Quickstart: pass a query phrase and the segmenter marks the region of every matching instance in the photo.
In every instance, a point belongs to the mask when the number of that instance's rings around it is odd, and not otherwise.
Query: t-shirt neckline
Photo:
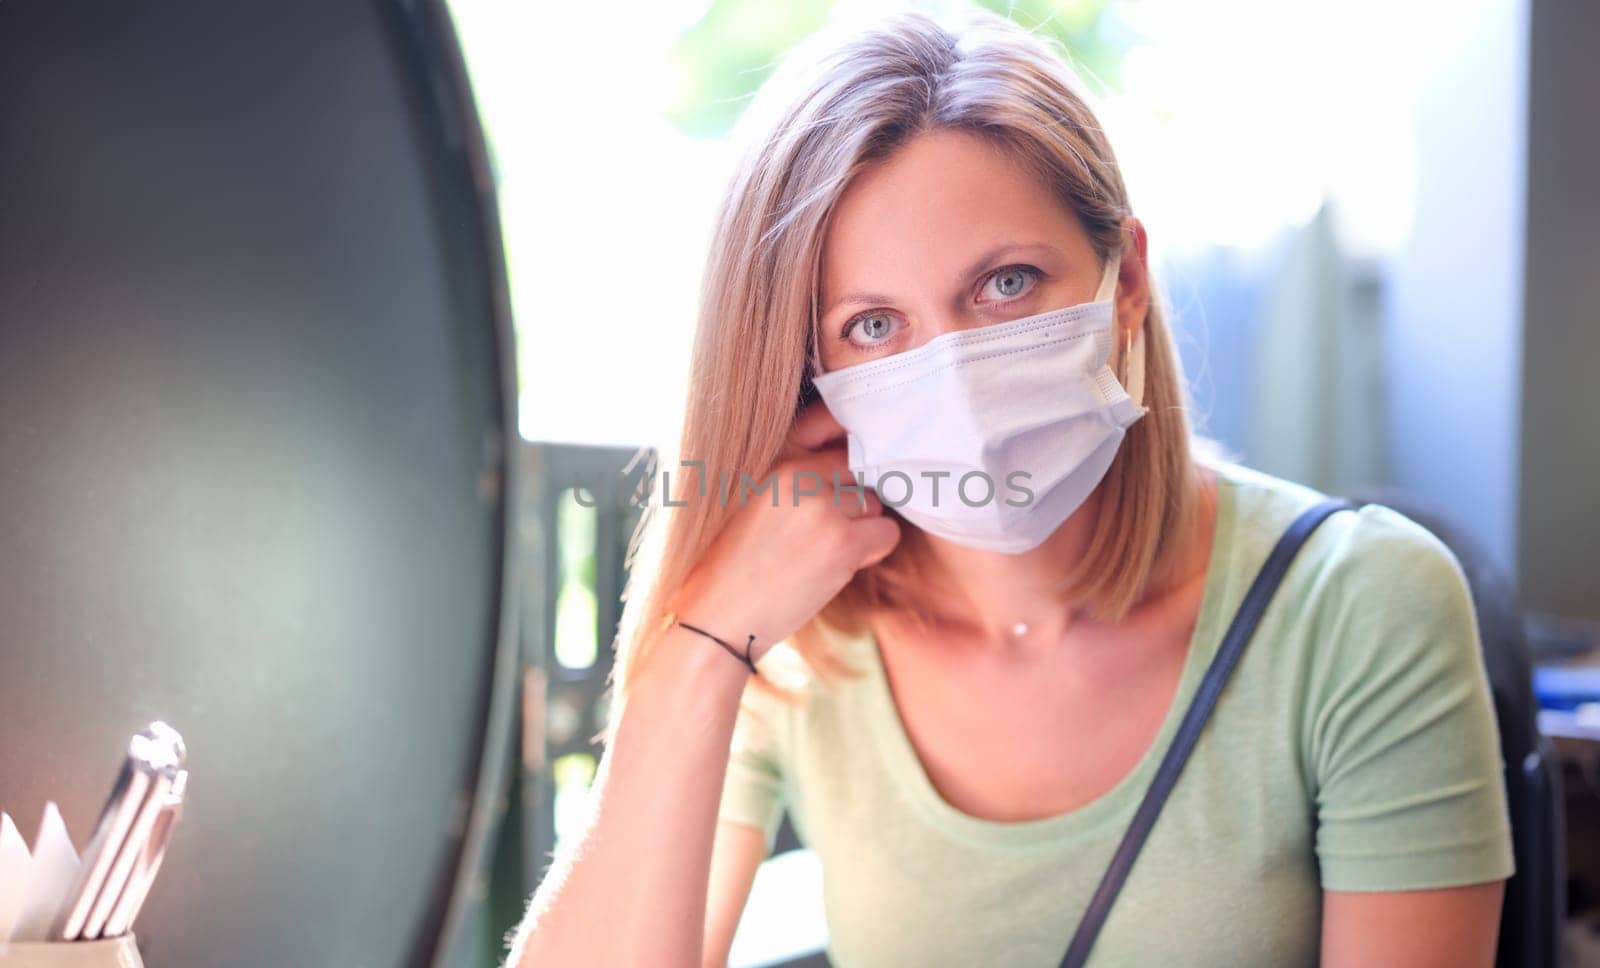
[[[1171,742],[1221,637],[1216,626],[1234,531],[1235,483],[1225,467],[1208,465],[1217,476],[1217,505],[1204,590],[1177,687],[1157,734],[1134,766],[1113,786],[1087,802],[1064,813],[1022,821],[998,821],[976,817],[950,805],[934,787],[912,745],[889,688],[876,635],[868,628],[862,635],[868,665],[868,716],[879,750],[904,795],[929,824],[954,839],[982,847],[1033,847],[1066,845],[1093,835],[1111,822],[1129,820]]]

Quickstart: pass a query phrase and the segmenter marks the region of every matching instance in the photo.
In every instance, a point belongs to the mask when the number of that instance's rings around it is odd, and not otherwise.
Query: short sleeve
[[[786,711],[781,701],[750,686],[742,698],[730,747],[730,755],[717,818],[754,826],[763,830],[769,854],[775,844],[784,808],[784,777],[780,747],[781,731]]]
[[[1514,871],[1500,741],[1469,588],[1457,559],[1435,535],[1390,508],[1364,508],[1331,574],[1328,598],[1318,610],[1318,656],[1307,692],[1306,753],[1313,777],[1317,830],[1315,845],[1324,889],[1347,891],[1415,890],[1507,879]]]

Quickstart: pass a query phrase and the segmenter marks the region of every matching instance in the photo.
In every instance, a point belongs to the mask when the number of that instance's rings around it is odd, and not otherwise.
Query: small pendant
[[[1028,626],[1024,623],[1018,622],[1011,629],[1012,635],[1019,638],[1027,634],[1028,630]]]

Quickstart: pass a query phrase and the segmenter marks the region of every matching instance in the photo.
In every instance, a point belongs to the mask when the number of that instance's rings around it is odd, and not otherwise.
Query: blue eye
[[[1020,265],[1003,268],[991,275],[985,283],[986,290],[993,285],[999,301],[1017,298],[1030,288],[1030,283],[1035,282],[1042,273],[1033,267]]]
[[[903,325],[898,316],[883,310],[870,310],[849,319],[841,328],[839,338],[859,349],[870,350],[883,346],[898,334]],[[984,280],[984,291],[994,288],[995,296],[979,301],[1005,303],[1022,297],[1032,290],[1043,275],[1042,270],[1026,265],[1015,265],[996,270]]]
[[[856,346],[869,349],[881,344],[894,334],[894,316],[880,311],[872,311],[853,318],[844,325],[841,336]]]

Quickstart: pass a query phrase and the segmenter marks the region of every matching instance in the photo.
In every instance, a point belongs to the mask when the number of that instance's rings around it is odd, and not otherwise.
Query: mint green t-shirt
[[[1282,966],[1317,963],[1323,890],[1391,892],[1507,879],[1514,871],[1499,740],[1469,591],[1457,560],[1435,536],[1393,509],[1371,506],[1330,516],[1304,544],[1250,640],[1097,939],[1090,965]],[[928,778],[903,727],[870,634],[838,642],[865,677],[832,683],[800,678],[808,700],[796,708],[749,689],[736,726],[719,817],[760,827],[772,843],[786,807],[800,838],[820,859],[831,962],[841,968],[976,966],[1054,968],[1247,589],[1270,550],[1296,514],[1326,495],[1236,464],[1220,464],[1215,536],[1200,609],[1176,695],[1152,746],[1114,788],[1068,813],[1018,823],[978,819],[946,803]],[[782,644],[761,660],[764,675],[802,668]]]

